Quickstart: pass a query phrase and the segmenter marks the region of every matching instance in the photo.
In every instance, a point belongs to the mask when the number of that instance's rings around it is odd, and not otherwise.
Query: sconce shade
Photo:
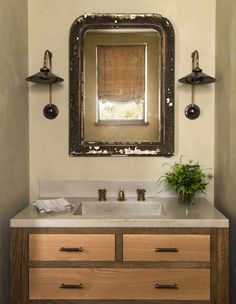
[[[178,80],[180,82],[186,84],[199,85],[212,83],[216,82],[216,79],[203,73],[201,69],[198,70],[200,71],[197,71],[193,70],[193,72]]]
[[[64,81],[65,80],[56,75],[51,72],[50,71],[47,67],[44,66],[44,67],[39,70],[41,71],[33,75],[26,78],[27,81],[30,82],[44,84],[51,84]]]
[[[179,79],[178,81],[185,84],[200,85],[212,83],[216,82],[216,79],[206,74],[202,73],[202,70],[199,66],[199,54],[197,50],[196,50],[192,53],[191,58],[192,56],[192,73],[189,74],[184,77]]]

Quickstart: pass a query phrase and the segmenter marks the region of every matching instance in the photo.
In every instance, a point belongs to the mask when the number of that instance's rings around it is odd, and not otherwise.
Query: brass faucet
[[[144,189],[137,189],[137,193],[138,195],[137,200],[140,201],[145,201],[145,194],[146,190]]]
[[[99,194],[98,200],[101,201],[106,201],[106,189],[98,189],[98,196]]]
[[[122,187],[119,189],[118,196],[117,200],[120,201],[125,201],[126,200],[125,197],[124,189]]]

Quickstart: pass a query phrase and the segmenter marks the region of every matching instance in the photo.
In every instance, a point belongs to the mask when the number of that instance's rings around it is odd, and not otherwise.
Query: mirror
[[[160,15],[121,14],[117,15],[90,14],[79,17],[72,26],[70,36],[70,137],[69,142],[70,156],[172,156],[174,151],[174,32],[171,23]]]

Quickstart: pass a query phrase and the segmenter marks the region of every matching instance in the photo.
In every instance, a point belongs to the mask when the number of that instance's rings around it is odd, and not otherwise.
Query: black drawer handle
[[[158,284],[158,282],[155,286],[155,288],[160,289],[178,289],[179,288],[177,284]]]
[[[60,286],[60,288],[71,289],[75,288],[76,289],[82,289],[83,288],[83,284],[82,283],[78,284],[63,284],[63,282]]]
[[[156,247],[155,250],[155,252],[178,252],[179,250],[179,249],[175,247],[171,248]]]
[[[60,251],[71,252],[82,252],[84,249],[81,247],[72,248],[68,247],[62,247],[61,246]]]

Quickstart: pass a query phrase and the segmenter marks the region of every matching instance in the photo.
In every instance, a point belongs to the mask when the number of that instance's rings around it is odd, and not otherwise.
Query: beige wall
[[[28,65],[27,20],[27,0],[0,0],[0,71],[0,145],[1,149],[0,158],[0,237],[0,303],[5,304],[9,303],[9,219],[28,204],[29,170],[28,161],[29,157],[28,148],[28,92],[27,85],[24,80],[27,74]]]
[[[51,121],[44,118],[41,110],[48,101],[48,93],[45,87],[37,86],[31,86],[30,91],[30,179],[31,201],[38,196],[38,186],[40,180],[77,180],[92,179],[131,180],[157,180],[167,168],[162,166],[164,162],[178,160],[182,154],[188,159],[199,160],[203,166],[214,169],[214,85],[196,88],[196,100],[202,111],[200,118],[195,121],[187,120],[184,115],[184,108],[190,103],[191,97],[190,87],[182,85],[176,82],[176,124],[175,157],[171,159],[159,158],[90,158],[69,158],[68,153],[68,64],[69,60],[68,49],[69,29],[75,19],[86,12],[101,13],[140,13],[158,13],[170,19],[175,29],[176,37],[176,80],[190,72],[191,68],[191,52],[197,48],[200,53],[200,63],[206,73],[215,75],[215,0],[201,0],[197,2],[192,0],[147,0],[143,1],[137,0],[89,0],[29,0],[29,73],[35,73],[42,64],[42,57],[46,48],[53,52],[53,69],[55,73],[63,77],[66,81],[61,85],[55,85],[53,91],[53,101],[60,109],[59,117]],[[207,197],[213,202],[213,182],[208,190]]]
[[[217,0],[216,13],[216,75],[217,79],[216,90],[216,112],[215,139],[216,143],[215,148],[215,199],[216,205],[230,220],[230,286],[230,303],[236,303],[236,293],[235,289],[236,281],[236,186],[236,98],[236,62],[235,58],[236,50],[236,2],[229,0]]]

